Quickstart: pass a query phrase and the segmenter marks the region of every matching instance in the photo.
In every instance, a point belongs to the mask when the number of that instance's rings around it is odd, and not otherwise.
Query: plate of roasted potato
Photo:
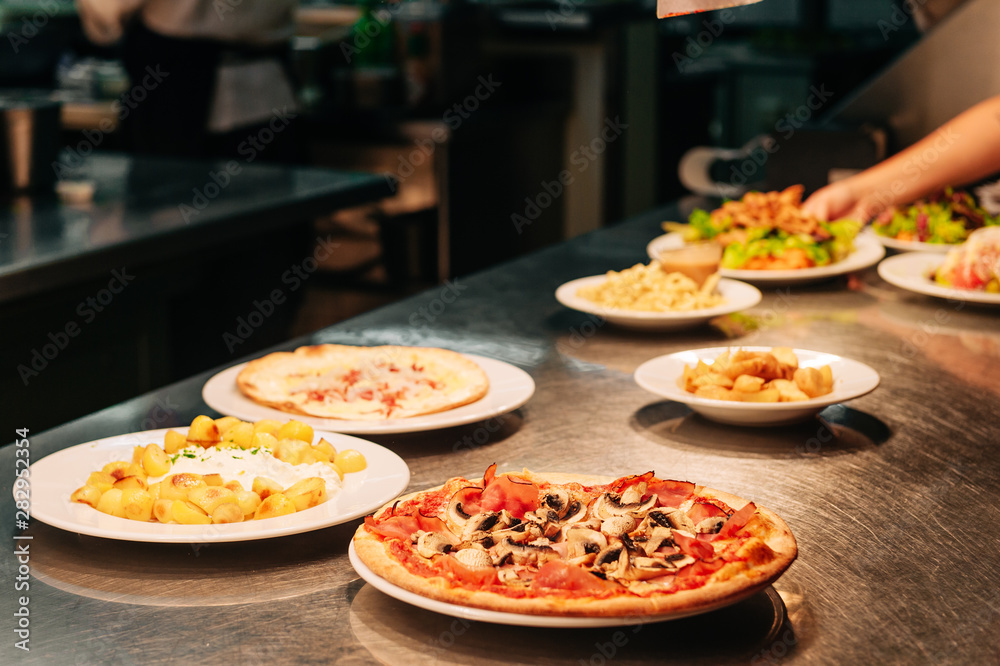
[[[144,431],[105,438],[59,450],[31,465],[33,517],[51,526],[87,535],[122,540],[169,543],[213,543],[277,537],[324,528],[364,516],[397,496],[409,483],[409,468],[397,454],[372,442],[352,436],[316,431],[302,422],[259,421],[251,424],[232,417],[213,418],[199,415],[189,427]]]
[[[874,369],[862,363],[829,353],[783,347],[715,347],[684,351],[651,359],[635,370],[634,378],[641,387],[653,393],[687,405],[693,411],[709,419],[728,424],[759,426],[789,424],[812,418],[827,406],[865,395],[878,387],[880,377]]]

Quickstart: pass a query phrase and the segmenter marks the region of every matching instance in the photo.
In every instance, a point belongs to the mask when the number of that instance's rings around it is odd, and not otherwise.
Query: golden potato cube
[[[238,500],[238,504],[243,513],[244,519],[251,519],[260,505],[262,501],[259,495],[252,491],[247,491],[237,491],[236,494]]]
[[[101,471],[112,476],[116,480],[117,480],[129,475],[126,471],[128,467],[131,463],[124,461],[115,461],[104,465]]]
[[[112,488],[101,495],[101,497],[96,507],[97,510],[107,514],[123,518],[125,517],[125,510],[122,501],[123,490]]]
[[[230,429],[238,424],[244,422],[240,419],[232,416],[225,416],[214,420],[216,426],[220,434],[223,435]]]
[[[692,382],[695,387],[710,386],[720,386],[726,388],[733,388],[734,384],[733,380],[725,375],[713,372],[709,372],[697,378]]]
[[[234,492],[239,492],[245,490],[243,486],[240,481],[236,480],[232,480],[225,483],[223,487],[230,490]]]
[[[134,476],[127,476],[116,481],[113,487],[123,490],[130,489],[137,489],[146,490],[148,487],[144,477]]]
[[[820,396],[826,393],[822,374],[817,368],[799,368],[795,370],[793,378],[794,382],[802,392],[811,398]]]
[[[145,490],[141,489],[127,489],[122,492],[121,500],[124,510],[125,518],[146,522],[151,521],[153,508],[154,500],[150,494]]]
[[[160,482],[148,485],[147,492],[153,497],[154,501],[160,499]]]
[[[341,481],[343,480],[344,476],[344,471],[335,464],[334,462],[330,461],[331,462],[324,463],[336,473]]]
[[[760,391],[747,393],[740,393],[739,396],[740,400],[744,402],[779,402],[781,397],[779,391],[773,388],[768,388]]]
[[[270,495],[283,492],[283,487],[275,481],[266,477],[256,477],[253,482],[252,486],[252,490],[263,500],[267,499]]]
[[[749,375],[739,375],[733,383],[733,389],[740,392],[749,393],[759,392],[761,390],[765,380],[763,378]]]
[[[211,473],[202,475],[202,478],[208,486],[220,486],[220,487],[224,485],[224,480],[220,473]]]
[[[282,426],[283,425],[280,421],[272,419],[265,419],[254,422],[254,434],[262,432],[275,436]]]
[[[261,431],[262,432],[255,432],[251,441],[250,449],[263,448],[273,452],[278,443],[277,437],[269,433]]]
[[[294,503],[287,497],[280,492],[264,498],[254,515],[254,520],[259,520],[287,515],[294,513],[296,509]]]
[[[163,499],[155,499],[153,505],[153,517],[158,521],[162,523],[168,523],[172,521],[172,506],[175,500]]]
[[[85,485],[97,487],[102,493],[112,488],[117,479],[107,472],[93,472],[88,477]]]
[[[273,450],[274,457],[287,463],[294,465],[300,464],[303,455],[312,449],[309,444],[300,440],[287,438],[285,439],[280,439]]]
[[[721,400],[737,401],[738,397],[730,389],[717,385],[699,386],[694,394],[698,397]]]
[[[782,402],[788,402],[806,400],[810,397],[802,392],[794,381],[779,379],[775,379],[770,382],[771,387],[778,390]]]
[[[219,505],[211,514],[211,520],[213,524],[220,524],[242,522],[244,519],[244,514],[237,503],[225,503]]]
[[[199,474],[182,473],[169,476],[161,482],[160,491],[160,497],[163,499],[178,500],[186,500],[189,492],[194,489],[208,486]]]
[[[86,504],[96,508],[99,501],[103,493],[100,489],[92,485],[84,485],[72,493],[70,497],[71,501]]]
[[[367,462],[364,456],[356,450],[350,449],[345,449],[336,455],[334,462],[337,467],[345,473],[353,473],[361,471],[367,467]]]
[[[140,463],[129,463],[124,470],[124,476],[138,476],[144,479],[147,475],[146,471],[145,471]]]
[[[828,364],[819,368],[825,389],[825,393],[830,393],[833,389],[833,382],[832,369]]]
[[[149,444],[144,448],[141,463],[144,470],[148,476],[162,476],[168,473],[172,465],[169,457],[165,451],[156,444]]]
[[[221,441],[221,435],[215,421],[210,417],[203,415],[198,415],[192,422],[186,438],[188,443],[200,445],[204,448],[213,446]]]
[[[212,514],[217,507],[222,504],[227,503],[237,504],[238,500],[235,492],[219,486],[205,486],[207,487],[198,488],[191,490],[188,494],[188,500],[196,505],[200,508],[207,514]]]
[[[134,463],[141,463],[142,456],[144,452],[144,447],[138,445],[133,448],[132,461]]]
[[[285,490],[283,494],[292,501],[295,506],[296,511],[301,511],[314,506],[325,501],[327,497],[326,484],[322,478],[316,477],[310,477],[297,482]]]
[[[786,347],[773,347],[771,353],[780,363],[793,369],[797,369],[799,367],[797,357],[792,348]]]
[[[314,431],[312,427],[300,421],[293,419],[282,425],[275,435],[279,440],[286,439],[295,439],[311,445],[314,437]]]
[[[322,453],[310,448],[302,453],[297,464],[304,465],[328,462],[328,460]]]
[[[322,437],[319,442],[312,446],[313,450],[320,454],[324,457],[324,462],[333,460],[337,452],[334,446]]]
[[[253,425],[245,422],[240,422],[232,427],[223,434],[223,443],[235,448],[250,448],[253,440],[254,432]]]
[[[167,454],[172,454],[176,453],[187,446],[187,440],[185,435],[177,431],[170,430],[165,433],[164,440],[164,449]]]
[[[211,518],[199,507],[191,502],[183,500],[173,500],[171,507],[171,518],[178,523],[190,525],[202,525],[211,523]]]

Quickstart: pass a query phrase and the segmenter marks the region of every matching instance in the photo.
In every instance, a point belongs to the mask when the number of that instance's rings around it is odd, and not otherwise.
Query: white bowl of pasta
[[[756,287],[740,281],[724,278],[719,279],[714,290],[715,299],[704,299],[696,293],[684,293],[674,300],[668,298],[662,301],[668,308],[672,304],[674,309],[649,310],[633,309],[625,302],[617,302],[613,299],[595,301],[582,295],[605,284],[609,278],[606,274],[575,279],[562,285],[556,290],[556,299],[566,307],[601,317],[610,323],[627,328],[654,331],[662,331],[695,327],[706,323],[714,318],[751,308],[761,302],[762,294]]]

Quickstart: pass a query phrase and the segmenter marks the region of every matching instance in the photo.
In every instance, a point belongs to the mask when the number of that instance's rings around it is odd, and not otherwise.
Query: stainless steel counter
[[[496,664],[787,663],[996,663],[1000,657],[1000,426],[1000,320],[997,312],[905,293],[882,282],[873,271],[816,285],[765,290],[765,300],[749,312],[700,329],[672,334],[641,334],[618,330],[558,305],[552,293],[564,281],[645,260],[643,247],[658,231],[657,222],[677,212],[657,212],[453,283],[459,297],[446,305],[445,286],[320,332],[310,342],[437,344],[514,363],[532,374],[538,390],[528,405],[498,421],[425,434],[371,438],[403,455],[412,472],[411,490],[430,487],[455,474],[477,475],[495,460],[503,470],[525,468],[619,475],[646,471],[699,482],[752,499],[782,515],[798,538],[800,557],[772,589],[728,609],[695,618],[615,629],[547,630],[468,622],[407,606],[365,585],[349,566],[346,550],[357,521],[313,533],[258,542],[197,546],[124,543],[80,536],[32,522],[28,541],[14,541],[13,447],[0,450],[2,512],[3,658],[44,663],[286,662]],[[794,346],[845,355],[875,367],[883,384],[868,396],[824,410],[821,420],[772,430],[718,426],[636,387],[630,374],[643,360],[680,349],[728,343]],[[199,394],[208,373],[30,438],[32,461],[70,445],[148,427],[182,425],[207,409]],[[12,596],[30,596],[30,653],[14,648]],[[13,593],[17,571],[14,548],[30,543],[30,591]]]

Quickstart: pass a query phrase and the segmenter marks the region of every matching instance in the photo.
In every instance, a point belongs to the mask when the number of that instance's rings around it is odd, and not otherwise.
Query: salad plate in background
[[[886,246],[895,250],[944,253],[966,241],[971,233],[977,229],[1000,224],[1000,217],[992,216],[978,204],[970,193],[948,188],[939,193],[904,206],[894,206],[879,214],[870,226],[878,238]]]

